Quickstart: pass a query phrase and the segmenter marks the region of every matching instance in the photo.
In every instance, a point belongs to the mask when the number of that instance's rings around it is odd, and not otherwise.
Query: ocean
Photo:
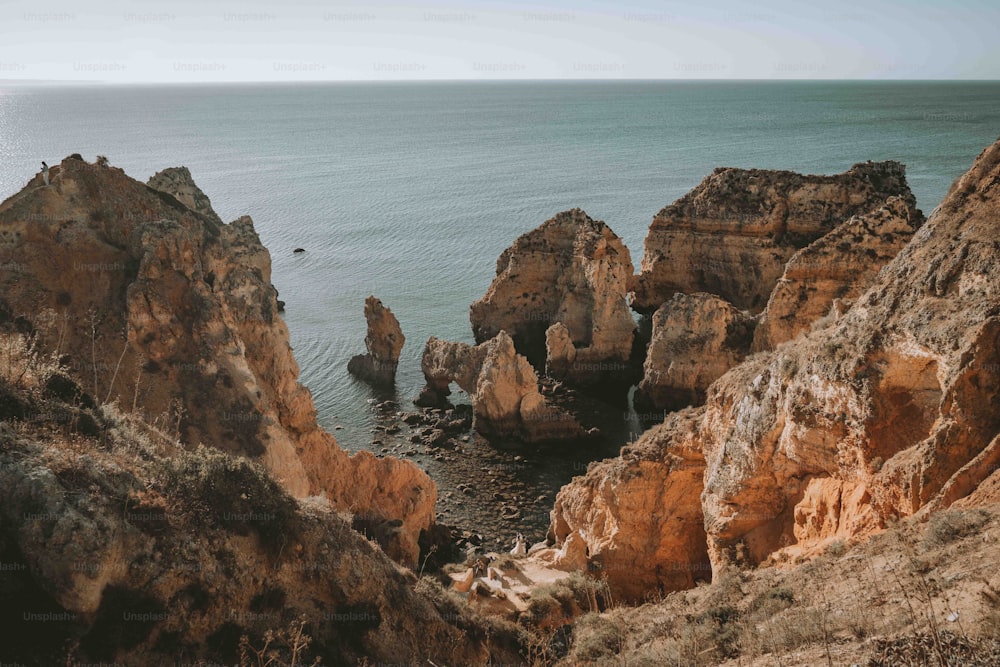
[[[273,259],[273,281],[287,305],[285,315],[303,382],[312,390],[321,422],[347,450],[381,449],[387,439],[371,431],[386,418],[375,404],[390,399],[406,411],[422,386],[419,355],[428,336],[473,343],[467,308],[488,289],[499,254],[519,236],[561,211],[576,207],[609,224],[625,241],[638,268],[645,234],[653,214],[695,186],[717,166],[777,168],[809,173],[838,173],[859,161],[892,159],[904,162],[919,205],[928,215],[977,154],[1000,135],[1000,82],[461,82],[126,86],[0,85],[0,199],[19,191],[44,160],[52,164],[77,151],[90,161],[99,153],[140,181],[164,167],[186,165],[225,221],[249,213]],[[492,488],[519,495],[522,532],[540,538],[555,491],[594,459],[612,455],[635,434],[636,424],[622,411],[609,411],[607,437],[597,443],[543,449],[473,442],[452,462],[414,456],[448,494],[461,482],[486,481],[474,494],[442,502],[442,521],[491,532],[506,540],[516,526],[498,523]],[[364,351],[363,301],[373,293],[397,315],[406,336],[394,395],[377,392],[347,374],[348,358]]]

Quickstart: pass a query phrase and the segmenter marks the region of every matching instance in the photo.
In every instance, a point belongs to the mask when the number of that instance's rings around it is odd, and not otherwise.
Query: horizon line
[[[758,83],[927,83],[1000,83],[1000,77],[996,78],[824,78],[685,78],[623,77],[619,78],[425,78],[417,79],[307,79],[285,80],[272,79],[250,80],[145,80],[123,81],[95,79],[85,80],[45,79],[0,79],[0,85],[52,85],[67,86],[90,85],[121,86],[164,85],[272,85],[316,84],[445,83],[597,83],[639,82],[686,83],[733,83],[737,82]]]

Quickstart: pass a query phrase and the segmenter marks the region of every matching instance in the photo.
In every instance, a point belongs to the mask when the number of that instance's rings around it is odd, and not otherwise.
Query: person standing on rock
[[[43,181],[45,186],[49,186],[50,182],[49,171],[49,167],[45,161],[42,161],[42,173]]]
[[[511,555],[520,558],[526,557],[527,553],[525,539],[521,533],[517,533],[514,548],[510,552]]]

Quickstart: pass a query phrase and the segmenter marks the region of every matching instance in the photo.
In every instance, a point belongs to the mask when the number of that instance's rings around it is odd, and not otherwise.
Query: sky
[[[645,0],[518,3],[461,1],[417,3],[196,0],[134,0],[130,2],[48,0],[39,2],[0,0],[0,80],[95,81],[126,83],[250,81],[580,79],[1000,79],[1000,0],[848,0],[820,3],[799,0],[650,2]]]

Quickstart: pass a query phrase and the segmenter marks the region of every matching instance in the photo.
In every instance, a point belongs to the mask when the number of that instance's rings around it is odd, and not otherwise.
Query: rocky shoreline
[[[247,216],[225,225],[185,168],[166,169],[143,184],[107,164],[70,156],[0,205],[0,327],[7,355],[0,384],[0,476],[4,481],[0,552],[22,567],[11,582],[43,593],[50,612],[73,616],[64,633],[86,659],[165,658],[181,648],[198,657],[231,655],[241,634],[262,637],[264,623],[232,623],[232,608],[285,623],[304,613],[330,660],[433,658],[443,663],[479,664],[527,655],[531,629],[568,626],[585,609],[578,598],[567,618],[530,605],[535,586],[568,579],[594,612],[613,600],[640,601],[766,566],[784,566],[818,557],[835,542],[858,543],[903,518],[939,511],[956,502],[995,502],[1000,452],[999,278],[1000,142],[986,150],[927,221],[917,208],[900,163],[862,163],[834,177],[722,168],[653,218],[638,274],[629,250],[609,226],[578,209],[562,212],[515,240],[500,256],[492,285],[469,309],[476,346],[429,338],[420,362],[426,385],[420,395],[375,403],[373,438],[350,453],[318,426],[310,393],[302,386],[270,275],[270,258]],[[392,387],[407,326],[373,295],[364,303],[366,352],[350,360],[351,373],[378,388]],[[108,618],[122,611],[157,615],[177,605],[200,618],[195,626],[168,615],[118,646]],[[95,560],[101,567],[79,572],[53,555],[69,541],[76,561]],[[260,575],[267,562],[287,567],[277,594]],[[319,600],[308,595],[316,566],[331,589]],[[363,618],[361,625],[317,622],[317,613]],[[413,574],[428,570],[454,590],[440,591]],[[208,566],[229,572],[226,584],[199,575]],[[497,566],[515,538],[517,566]],[[624,415],[651,427],[632,438]],[[389,646],[378,642],[388,625],[401,628]],[[532,492],[544,478],[559,494]],[[416,632],[412,619],[427,617],[429,630]],[[452,594],[469,604],[455,612]],[[452,404],[454,384],[466,395]],[[445,577],[449,560],[462,566]]]

